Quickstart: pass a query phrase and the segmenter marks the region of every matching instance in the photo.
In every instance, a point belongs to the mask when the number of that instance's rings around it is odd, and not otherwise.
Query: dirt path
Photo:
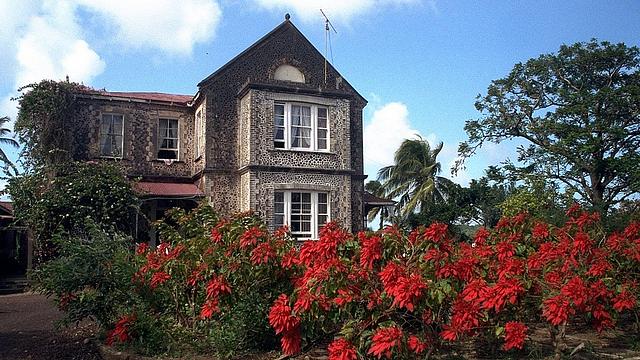
[[[0,360],[47,360],[51,359],[56,360],[68,359],[81,360],[98,360],[100,357],[90,342],[84,341],[93,335],[92,327],[67,328],[55,329],[55,324],[62,316],[53,303],[44,296],[32,293],[0,295]]]

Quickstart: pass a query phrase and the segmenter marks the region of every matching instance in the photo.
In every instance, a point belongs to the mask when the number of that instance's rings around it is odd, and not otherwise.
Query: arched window
[[[305,82],[305,78],[303,73],[297,68],[293,66],[287,64],[283,64],[276,69],[274,73],[274,79],[277,80],[296,82],[303,83]]]

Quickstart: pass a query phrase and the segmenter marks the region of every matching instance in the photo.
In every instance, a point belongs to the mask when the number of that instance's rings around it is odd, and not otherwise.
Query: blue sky
[[[153,91],[194,95],[197,83],[280,23],[288,11],[293,22],[319,50],[324,51],[324,23],[318,8],[323,8],[339,32],[332,36],[333,63],[348,81],[370,101],[365,111],[365,170],[373,179],[378,168],[391,163],[394,151],[403,139],[419,134],[433,143],[443,141],[445,145],[440,157],[444,175],[449,175],[449,167],[456,157],[457,144],[466,138],[463,128],[465,120],[479,116],[474,107],[475,96],[484,92],[491,80],[504,77],[515,64],[544,53],[556,52],[560,45],[594,38],[640,46],[640,1],[455,1],[433,0],[181,0],[103,0],[41,0],[37,1],[3,0],[0,4],[3,22],[0,32],[0,114],[16,116],[15,102],[9,101],[19,86],[45,78],[62,79],[68,74],[71,80],[114,91]],[[514,156],[514,144],[487,145],[455,179],[464,184],[470,179],[480,177],[487,166]]]

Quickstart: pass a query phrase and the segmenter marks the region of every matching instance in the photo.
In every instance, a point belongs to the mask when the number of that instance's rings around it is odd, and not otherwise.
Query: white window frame
[[[156,155],[158,160],[171,160],[178,161],[180,157],[180,123],[178,119],[174,118],[166,117],[168,118],[158,118],[158,142]],[[162,120],[167,121],[167,126],[171,120],[176,122],[176,138],[171,138],[161,133],[162,129],[161,124]],[[160,158],[159,154],[161,150],[171,151],[175,151],[176,155],[175,159],[170,159]],[[164,139],[176,139],[176,148],[163,148],[162,145]],[[169,129],[168,125],[165,131]]]
[[[274,139],[274,149],[279,150],[311,151],[318,152],[330,152],[330,128],[329,109],[327,106],[301,102],[294,102],[276,101],[274,104],[274,114],[273,118],[274,122],[273,135]],[[295,127],[292,123],[292,106],[310,107],[311,125],[311,133],[310,146],[308,147],[293,146],[292,128]],[[284,110],[284,147],[276,147],[275,143],[280,141],[276,141],[275,135],[276,125],[276,106],[283,106]],[[326,113],[326,126],[321,128],[318,125],[318,109],[324,109]],[[324,148],[319,147],[318,134],[320,129],[326,131],[326,142]]]
[[[300,241],[307,240],[317,240],[319,237],[319,233],[322,226],[331,220],[330,215],[331,211],[330,208],[329,193],[324,191],[289,190],[275,190],[273,198],[274,203],[273,210],[273,221],[275,228],[284,225],[288,226],[293,237]],[[311,206],[310,214],[311,218],[310,226],[311,232],[293,231],[291,224],[292,215],[297,215],[292,213],[292,193],[306,194],[310,194]],[[276,197],[278,193],[284,194],[283,195],[284,212],[280,213],[276,211]],[[324,195],[326,199],[326,213],[320,213],[319,200],[320,195]],[[284,221],[282,225],[276,222],[276,216],[283,216]],[[320,224],[320,217],[325,217],[326,219],[324,223]]]
[[[115,113],[102,113],[100,120],[100,132],[99,145],[100,157],[104,158],[121,159],[124,157],[124,131],[125,123],[123,114]],[[106,154],[103,153],[103,137],[113,137],[120,136],[120,147],[121,153],[117,156]],[[121,121],[121,134],[111,133],[103,134],[103,122],[105,121],[105,117],[110,117],[111,121],[112,121],[114,117],[119,117]]]
[[[200,151],[200,137],[202,134],[202,109],[199,109],[196,113],[195,117],[194,132],[195,136],[194,137],[194,145],[195,149],[194,151],[195,157],[195,159],[197,159],[201,156]]]

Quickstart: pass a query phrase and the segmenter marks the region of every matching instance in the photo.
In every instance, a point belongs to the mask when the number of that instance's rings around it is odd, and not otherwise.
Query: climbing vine
[[[40,82],[27,85],[21,88],[22,95],[16,98],[19,103],[19,111],[15,126],[15,131],[24,147],[21,157],[22,165],[27,169],[77,160],[86,160],[89,140],[89,123],[77,113],[76,99],[79,94],[88,92],[93,90],[81,84],[69,82],[60,82],[49,80],[43,80]]]

